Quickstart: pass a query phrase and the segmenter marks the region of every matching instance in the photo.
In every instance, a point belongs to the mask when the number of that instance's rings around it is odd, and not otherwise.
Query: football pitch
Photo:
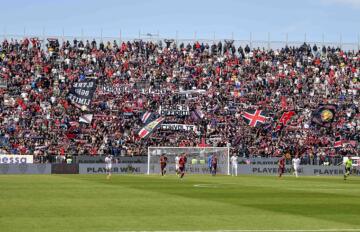
[[[345,183],[341,176],[327,177],[301,177],[297,179],[291,176],[286,176],[282,179],[272,176],[241,176],[237,177],[223,176],[188,175],[181,181],[174,175],[162,177],[157,175],[114,175],[107,181],[104,175],[0,175],[0,231],[5,232],[102,232],[137,231],[259,231],[360,231],[360,178],[351,176]]]

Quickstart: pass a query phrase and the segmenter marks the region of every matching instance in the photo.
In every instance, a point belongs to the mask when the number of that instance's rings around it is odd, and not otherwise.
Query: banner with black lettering
[[[69,98],[71,102],[78,107],[83,107],[81,106],[89,107],[91,104],[92,99],[94,95],[94,93],[96,89],[96,83],[97,83],[95,78],[85,78],[75,83],[74,83],[68,95],[68,100]]]
[[[165,116],[180,116],[178,117],[186,116],[190,116],[190,110],[188,106],[180,105],[166,105],[164,106],[160,106],[160,107],[159,111],[160,115]]]
[[[161,128],[161,130],[165,130],[182,131],[194,131],[194,133],[197,129],[195,125],[178,124],[161,124],[160,130]]]

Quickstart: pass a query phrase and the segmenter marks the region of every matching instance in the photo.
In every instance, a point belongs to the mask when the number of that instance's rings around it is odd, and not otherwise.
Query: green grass
[[[240,176],[242,177],[188,175],[181,182],[175,175],[166,177],[138,175],[113,175],[111,180],[106,180],[104,175],[0,175],[0,232],[98,232],[134,230],[261,230],[269,229],[276,230],[323,230],[360,229],[360,177],[351,177],[345,182],[339,177],[302,177],[298,179],[291,177],[279,178],[267,176]]]

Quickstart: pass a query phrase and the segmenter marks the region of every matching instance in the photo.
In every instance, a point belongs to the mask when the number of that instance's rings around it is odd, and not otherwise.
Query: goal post
[[[167,168],[167,172],[170,173],[175,174],[175,157],[183,154],[187,154],[186,172],[196,174],[210,174],[210,172],[208,160],[210,156],[216,156],[218,160],[217,169],[218,173],[226,175],[230,175],[230,147],[148,147],[147,174],[160,173],[160,164],[159,166],[160,157],[163,153],[168,159]]]

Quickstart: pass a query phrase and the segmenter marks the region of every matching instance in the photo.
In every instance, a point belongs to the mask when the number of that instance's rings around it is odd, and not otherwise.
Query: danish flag
[[[247,124],[251,126],[251,127],[255,127],[259,125],[259,124],[263,124],[266,122],[267,118],[265,115],[264,111],[260,110],[248,110],[250,111],[246,111],[242,116]]]

